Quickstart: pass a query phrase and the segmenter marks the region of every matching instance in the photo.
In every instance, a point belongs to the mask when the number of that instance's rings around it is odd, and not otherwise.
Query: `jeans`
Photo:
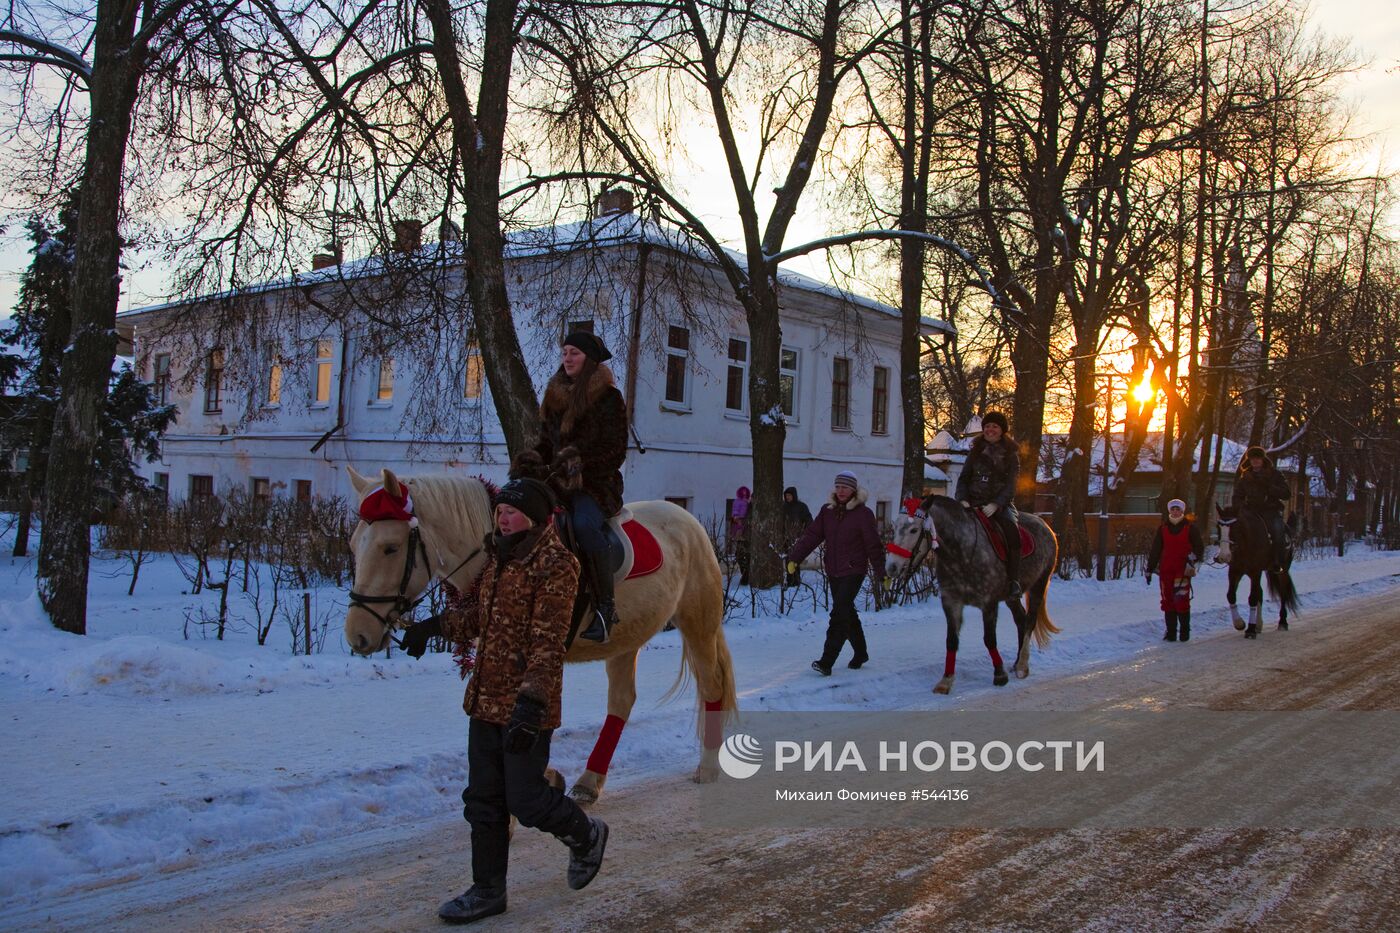
[[[821,660],[829,668],[836,660],[847,641],[851,643],[855,657],[863,659],[867,656],[866,640],[855,603],[865,577],[863,573],[829,579],[832,601],[832,608]]]

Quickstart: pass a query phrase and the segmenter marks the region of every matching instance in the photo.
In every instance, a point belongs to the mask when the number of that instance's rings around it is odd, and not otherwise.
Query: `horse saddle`
[[[978,508],[973,508],[972,511],[978,520],[1000,560],[1006,561],[1006,543],[1000,527],[996,524]],[[1026,528],[1018,523],[1017,527],[1019,534],[1020,556],[1025,557],[1035,552],[1035,541]]]
[[[663,562],[661,550],[652,533],[632,516],[629,510],[625,507],[605,524],[603,530],[607,545],[609,566],[612,571],[615,585],[625,580],[648,575],[659,570]],[[577,556],[581,553],[573,528],[572,518],[565,509],[555,513],[556,529],[565,545]]]

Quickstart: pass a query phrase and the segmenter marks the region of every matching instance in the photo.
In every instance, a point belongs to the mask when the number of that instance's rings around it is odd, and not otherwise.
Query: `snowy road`
[[[731,836],[696,829],[697,788],[685,780],[689,757],[664,779],[638,782],[608,793],[597,809],[615,828],[603,874],[585,893],[570,892],[563,882],[565,854],[555,840],[525,831],[512,850],[511,911],[488,925],[493,929],[1043,929],[1169,930],[1174,929],[1329,928],[1391,930],[1400,926],[1400,890],[1393,881],[1400,861],[1400,833],[1372,831],[1086,831],[752,832]],[[115,880],[32,912],[11,912],[3,922],[10,928],[237,930],[439,930],[434,906],[463,887],[467,877],[467,828],[448,814],[205,868]],[[1229,631],[1154,649],[1068,675],[1017,682],[1008,690],[954,696],[945,708],[1007,709],[1208,708],[1219,709],[1400,709],[1400,657],[1394,649],[1400,590],[1390,588],[1309,613],[1306,624],[1250,642]]]

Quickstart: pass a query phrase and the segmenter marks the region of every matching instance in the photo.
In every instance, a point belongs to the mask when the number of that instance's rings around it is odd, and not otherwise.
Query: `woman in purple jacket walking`
[[[832,608],[822,656],[810,666],[821,675],[830,676],[836,659],[847,641],[851,643],[854,654],[847,667],[858,669],[869,660],[864,632],[855,605],[868,565],[876,587],[884,576],[884,550],[878,533],[874,514],[865,504],[869,493],[859,487],[855,473],[843,471],[836,476],[831,497],[788,553],[786,570],[794,575],[801,561],[819,545],[825,544],[824,566],[832,593]]]

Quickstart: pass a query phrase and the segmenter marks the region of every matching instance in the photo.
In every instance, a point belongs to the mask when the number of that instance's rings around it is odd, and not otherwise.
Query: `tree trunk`
[[[536,393],[520,346],[507,290],[503,255],[504,243],[499,210],[501,169],[518,0],[488,0],[483,41],[483,58],[477,111],[473,113],[459,57],[459,44],[448,0],[424,0],[423,6],[433,29],[433,52],[453,128],[453,140],[462,164],[465,203],[466,278],[476,337],[493,402],[512,458],[533,442],[539,420]]]
[[[774,276],[755,276],[752,280],[750,304],[746,305],[751,349],[749,375],[750,428],[753,457],[753,499],[756,507],[750,517],[750,579],[753,586],[760,589],[778,585],[782,578],[780,553],[784,539],[782,515],[783,463],[786,428],[780,415],[781,403],[778,365],[781,340],[778,293]]]
[[[97,4],[92,77],[90,83],[90,116],[77,230],[71,297],[72,326],[69,345],[64,354],[47,471],[45,520],[42,527],[38,567],[38,594],[55,627],[85,635],[94,455],[116,348],[115,317],[118,303],[120,276],[118,265],[121,242],[118,232],[125,155],[130,133],[132,113],[144,56],[133,44],[138,5],[102,0]]]

